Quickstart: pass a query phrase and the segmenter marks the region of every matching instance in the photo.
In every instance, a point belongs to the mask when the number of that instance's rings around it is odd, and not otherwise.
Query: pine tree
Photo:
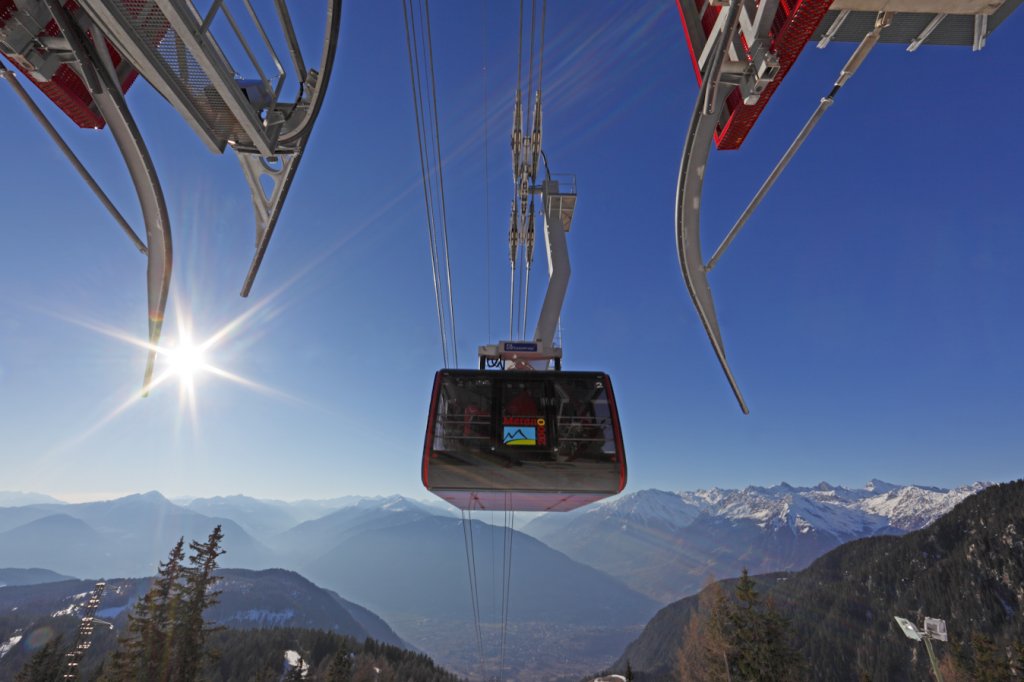
[[[730,604],[720,583],[709,581],[699,595],[697,609],[692,615],[687,627],[682,645],[678,654],[678,671],[681,682],[721,682],[729,679],[729,659],[732,653],[732,647],[727,631],[727,623]]]
[[[736,586],[736,604],[731,607],[726,617],[730,639],[734,653],[731,670],[733,680],[768,682],[794,680],[801,676],[802,660],[798,653],[788,644],[789,623],[774,607],[773,603],[762,604],[754,582],[745,567]]]
[[[103,675],[103,679],[113,682],[126,682],[134,680],[150,680],[157,682],[170,679],[169,661],[174,634],[174,626],[181,604],[181,579],[184,541],[181,537],[171,551],[166,562],[161,562],[158,571],[158,575],[150,589],[135,605],[130,615],[127,634],[119,640],[119,645],[112,657],[110,669]]]
[[[1024,677],[1024,641],[1017,641],[1012,644],[1011,648],[1014,660],[1012,665],[1014,674],[1020,677]]]
[[[761,602],[753,580],[749,576],[745,567],[735,588],[737,604],[729,611],[727,617],[731,638],[735,646],[734,666],[740,680],[758,680],[763,668],[763,653],[761,646],[759,629],[761,620],[756,609]]]
[[[327,671],[326,682],[351,682],[353,669],[352,654],[344,647],[340,647],[336,652]]]
[[[62,636],[59,635],[47,642],[43,648],[36,652],[15,677],[15,682],[52,682],[60,678],[63,672],[65,653],[62,641]]]
[[[971,635],[971,644],[973,651],[973,675],[977,682],[997,682],[1011,678],[1010,664],[1005,655],[1000,651],[992,637],[982,633],[976,632]]]
[[[203,665],[212,655],[206,651],[206,636],[216,629],[206,625],[203,615],[206,608],[218,602],[219,592],[212,589],[218,579],[214,574],[218,558],[225,552],[219,547],[223,536],[219,524],[204,543],[190,542],[189,566],[184,565],[184,539],[180,539],[172,549],[166,562],[162,562],[151,588],[135,605],[130,615],[127,634],[119,640],[118,650],[113,654],[109,671],[101,675],[101,680],[113,682],[192,682],[198,678]]]
[[[213,589],[219,578],[214,575],[218,558],[226,552],[219,546],[223,538],[221,526],[217,525],[204,544],[194,540],[190,544],[189,566],[183,570],[184,583],[181,608],[177,622],[172,669],[173,673],[172,679],[184,682],[190,682],[196,679],[206,659],[212,657],[205,647],[207,636],[215,629],[206,625],[203,614],[208,607],[218,603],[220,592]]]

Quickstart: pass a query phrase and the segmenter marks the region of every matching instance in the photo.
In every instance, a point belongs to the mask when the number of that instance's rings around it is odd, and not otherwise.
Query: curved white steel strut
[[[191,127],[212,152],[221,153],[230,146],[238,156],[251,191],[256,221],[255,252],[242,288],[242,296],[248,295],[325,97],[339,38],[342,0],[319,0],[325,8],[325,27],[318,61],[304,58],[287,0],[273,0],[272,19],[248,0],[231,3],[204,3],[201,11],[192,0],[76,0],[20,0],[0,13],[0,52],[81,128],[109,127],[135,186],[146,228],[145,245],[10,72],[0,65],[0,77],[8,81],[122,228],[147,257],[148,354],[143,391],[150,386],[168,298],[172,266],[172,243],[167,209],[156,170],[124,95],[138,75],[147,80]],[[221,34],[237,59],[230,59],[219,43]],[[296,99],[281,97],[285,85]],[[275,21],[280,31],[266,30]]]
[[[677,250],[684,280],[714,351],[741,408],[746,415],[749,411],[727,361],[700,246],[700,212],[703,181],[717,123],[721,118],[723,105],[731,89],[727,87],[714,88],[715,96],[711,102],[705,101],[712,86],[718,79],[719,73],[710,73],[702,81],[686,139],[679,172],[676,200],[675,221]],[[731,44],[731,40],[720,40],[716,48],[721,56],[712,62],[720,65]],[[734,2],[730,9],[731,23],[735,25],[738,2]]]
[[[157,174],[145,144],[124,99],[109,53],[106,49],[94,49],[95,44],[105,45],[104,36],[94,24],[87,27],[95,42],[91,43],[85,39],[84,33],[56,0],[47,0],[51,15],[69,44],[76,68],[90,88],[93,99],[106,122],[124,159],[137,193],[143,215],[147,238],[147,260],[148,324],[149,348],[143,382],[143,393],[147,392],[151,381],[168,297],[172,265],[172,242],[166,205]]]

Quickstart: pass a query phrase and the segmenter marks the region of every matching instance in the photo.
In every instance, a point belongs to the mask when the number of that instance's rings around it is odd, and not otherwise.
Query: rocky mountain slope
[[[920,624],[926,615],[948,621],[950,643],[936,645],[940,655],[971,660],[971,636],[977,632],[994,638],[997,650],[1013,652],[1013,644],[1024,640],[1024,624],[1019,615],[1024,607],[1024,480],[990,487],[965,500],[929,526],[900,537],[874,537],[851,542],[829,552],[801,572],[754,577],[763,597],[772,599],[778,609],[791,620],[794,637],[809,664],[808,678],[835,680],[926,680],[929,674],[923,649],[903,636],[892,617],[903,616]],[[648,624],[640,638],[629,646],[617,665],[624,669],[627,658],[634,670],[643,671],[645,679],[671,679],[671,666],[698,598],[691,596],[667,606]]]
[[[541,516],[527,525],[523,530],[578,561],[597,566],[648,596],[666,602],[694,593],[710,578],[726,578],[738,575],[744,566],[754,573],[801,569],[828,550],[855,539],[880,535],[899,535],[923,527],[984,486],[976,484],[951,490],[908,485],[896,485],[874,480],[861,489],[851,489],[822,483],[813,487],[795,487],[784,483],[770,488],[752,486],[741,490],[718,489],[678,492],[644,490],[569,514]]]

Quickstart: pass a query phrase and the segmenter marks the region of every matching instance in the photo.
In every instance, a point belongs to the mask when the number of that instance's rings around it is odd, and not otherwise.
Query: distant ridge
[[[736,577],[745,566],[753,573],[801,569],[829,550],[851,540],[879,535],[899,535],[924,527],[987,484],[977,483],[950,490],[912,485],[897,485],[874,479],[861,489],[851,489],[822,482],[813,487],[796,487],[784,482],[776,486],[670,492],[650,489],[620,496],[610,502],[563,514],[545,514],[528,523],[523,530],[580,562],[596,565],[636,589],[665,603],[696,592],[708,578]]]
[[[66,504],[63,501],[48,495],[32,492],[10,491],[0,491],[0,507],[17,507],[35,504]]]
[[[899,632],[892,617],[901,616],[920,623],[925,615],[948,620],[950,644],[937,645],[939,656],[955,652],[970,658],[970,639],[974,631],[994,638],[997,650],[1008,651],[1024,634],[1020,615],[1024,609],[1024,481],[989,486],[964,500],[929,526],[900,537],[863,538],[832,550],[802,571],[753,577],[763,598],[770,598],[792,622],[794,641],[799,642],[810,664],[809,680],[930,680],[927,657]],[[698,597],[692,595],[663,608],[625,652],[615,668],[624,670],[626,661],[647,680],[672,680],[671,665]]]
[[[71,576],[63,575],[47,569],[37,568],[0,568],[0,587],[27,585],[31,585],[69,580],[76,580]]]
[[[105,501],[71,504],[43,504],[0,509],[0,566],[20,568],[43,567],[65,574],[94,577],[105,576],[140,576],[152,574],[171,546],[180,537],[204,539],[218,523],[223,526],[227,552],[222,563],[229,566],[240,565],[250,568],[266,568],[277,562],[274,553],[232,520],[207,516],[175,505],[155,491]]]
[[[267,628],[288,628],[329,631],[363,641],[369,637],[378,642],[406,649],[411,649],[380,617],[363,607],[344,600],[293,572],[277,569],[254,571],[239,569],[218,569],[220,601],[205,611],[205,617],[209,622],[236,630],[263,630]],[[83,605],[94,585],[93,581],[71,580],[0,588],[0,645],[10,642],[31,641],[33,631],[56,632],[72,637]],[[98,665],[101,656],[112,649],[116,637],[124,633],[131,608],[135,602],[151,585],[151,578],[108,579],[97,616],[114,624],[114,629],[98,628],[95,635],[96,651],[90,653],[86,668]],[[0,654],[0,680],[11,680],[33,653],[33,647],[13,646]]]

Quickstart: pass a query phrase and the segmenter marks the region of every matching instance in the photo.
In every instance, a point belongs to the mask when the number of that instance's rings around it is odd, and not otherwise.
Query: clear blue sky
[[[679,276],[672,221],[678,162],[696,87],[674,2],[550,2],[548,9],[544,144],[553,171],[577,173],[580,198],[570,239],[573,275],[563,316],[566,369],[607,369],[615,382],[630,465],[629,490],[829,481],[853,486],[872,478],[945,485],[1020,477],[1024,458],[1024,219],[1020,120],[1024,94],[1012,73],[1024,27],[1021,11],[996,31],[985,50],[925,47],[913,54],[882,44],[865,63],[711,278],[729,357],[751,407],[750,417],[738,412]],[[141,338],[145,333],[145,263],[6,85],[0,88],[7,162],[1,172],[4,217],[0,253],[0,489],[32,490],[78,499],[158,489],[169,495],[244,494],[284,498],[393,493],[421,496],[418,467],[432,374],[441,365],[400,2],[346,2],[335,79],[251,299],[237,297],[251,254],[253,222],[247,189],[234,158],[214,156],[147,84],[139,82],[129,95],[160,172],[173,223],[176,259],[171,306],[187,310],[201,339],[257,305],[259,309],[211,358],[215,364],[272,390],[258,391],[209,376],[199,380],[196,419],[179,409],[178,390],[171,385],[111,416],[140,385],[145,353],[92,327],[111,327]],[[507,328],[507,219],[511,190],[508,144],[517,52],[517,4],[485,3],[435,2],[432,15],[460,357],[472,364],[477,344],[499,339]],[[708,248],[716,244],[837,75],[853,45],[806,49],[741,151],[713,155],[705,186],[704,233]],[[45,107],[141,231],[141,222],[127,176],[110,136],[73,129],[46,101]],[[485,62],[489,112],[489,173],[485,176],[483,123]],[[177,316],[171,312],[165,332],[173,339]],[[490,212],[485,211],[485,177],[489,177]]]

